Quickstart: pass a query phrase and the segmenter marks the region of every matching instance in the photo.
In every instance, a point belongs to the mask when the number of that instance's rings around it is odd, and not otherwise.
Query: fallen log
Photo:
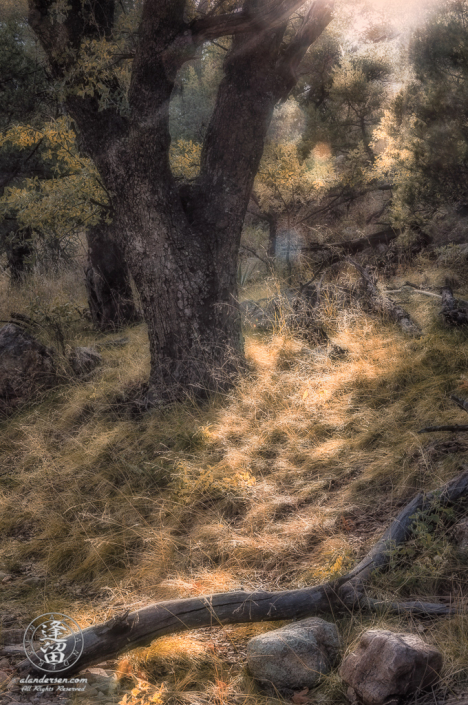
[[[468,468],[464,467],[461,474],[438,490],[427,494],[421,492],[401,511],[381,538],[362,561],[350,572],[338,579],[314,587],[277,592],[256,591],[252,592],[242,591],[217,594],[204,597],[166,601],[115,617],[108,621],[83,630],[83,653],[78,662],[65,673],[71,675],[97,663],[101,663],[127,650],[148,645],[158,637],[191,629],[252,622],[298,619],[325,613],[332,614],[355,608],[375,610],[384,607],[392,611],[403,611],[425,616],[437,616],[456,613],[456,609],[442,605],[420,602],[396,603],[386,603],[368,598],[363,594],[364,582],[374,570],[383,568],[389,562],[392,551],[410,537],[415,512],[437,506],[451,504],[468,495]],[[24,675],[35,671],[28,659],[19,664],[18,670]]]

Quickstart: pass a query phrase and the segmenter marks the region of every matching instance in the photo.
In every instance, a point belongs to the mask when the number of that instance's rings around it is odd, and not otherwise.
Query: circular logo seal
[[[34,619],[27,628],[23,640],[26,656],[35,668],[47,672],[58,672],[67,670],[75,664],[82,654],[84,642],[82,630],[73,619],[61,613],[46,613]]]

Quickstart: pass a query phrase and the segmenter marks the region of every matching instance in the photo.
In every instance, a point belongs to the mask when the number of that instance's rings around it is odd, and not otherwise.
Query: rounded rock
[[[276,688],[298,689],[315,686],[323,675],[331,670],[339,658],[340,648],[339,634],[335,625],[322,619],[315,617],[290,624],[285,627],[254,637],[247,645],[247,658],[250,671],[257,681],[270,683]]]

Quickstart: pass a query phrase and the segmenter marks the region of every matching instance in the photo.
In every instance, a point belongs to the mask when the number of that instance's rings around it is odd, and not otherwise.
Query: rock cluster
[[[36,397],[40,391],[51,388],[59,383],[59,379],[56,369],[56,353],[53,349],[46,347],[22,328],[14,324],[10,323],[0,329],[0,417],[12,413],[23,404]],[[71,368],[76,376],[82,377],[93,371],[102,361],[102,357],[98,351],[88,347],[76,347],[71,352],[68,359]]]
[[[462,553],[468,555],[468,518],[467,518],[457,523],[455,527],[455,537],[458,548]]]
[[[350,702],[363,705],[395,705],[407,697],[431,687],[439,681],[443,661],[441,653],[416,635],[375,629],[364,632],[355,650],[343,660],[339,672],[343,681],[348,687],[347,696]],[[248,644],[247,657],[250,673],[261,683],[283,693],[289,690],[300,691],[313,687],[335,666],[339,658],[340,648],[339,634],[335,625],[318,618],[310,618],[255,637]]]

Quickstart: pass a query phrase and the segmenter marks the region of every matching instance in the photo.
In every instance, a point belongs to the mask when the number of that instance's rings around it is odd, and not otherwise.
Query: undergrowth
[[[83,626],[105,619],[123,606],[141,607],[151,601],[247,588],[275,590],[313,585],[346,572],[369,549],[401,507],[419,491],[436,488],[454,476],[466,458],[468,442],[463,436],[418,435],[423,425],[463,423],[463,412],[448,399],[451,392],[468,390],[467,334],[442,328],[437,319],[437,301],[408,292],[404,304],[424,330],[422,339],[406,338],[393,324],[371,317],[356,308],[343,311],[330,300],[325,318],[329,339],[345,353],[336,358],[289,329],[280,313],[272,333],[245,332],[245,346],[249,370],[230,393],[211,397],[200,405],[191,400],[135,417],[125,399],[148,375],[148,342],[143,324],[109,336],[94,333],[85,317],[73,318],[63,330],[63,347],[79,344],[99,346],[104,364],[83,382],[69,379],[36,404],[29,405],[1,424],[0,467],[0,568],[12,573],[14,580],[0,585],[3,609],[18,614],[25,624],[38,613],[57,609],[74,614]],[[263,694],[245,670],[245,645],[250,636],[279,625],[259,624],[193,632],[161,639],[120,659],[119,674],[135,683],[126,703],[197,703],[272,705],[281,699]],[[467,559],[457,553],[450,532],[455,516],[442,513],[416,517],[413,541],[394,553],[390,572],[374,576],[371,588],[376,595],[466,600]],[[365,629],[376,626],[420,632],[445,653],[444,689],[468,684],[467,614],[423,625],[409,617],[384,614],[350,616],[339,620],[345,654]],[[86,303],[83,288],[69,275],[42,284],[43,309],[68,302],[80,311]],[[12,310],[31,316],[31,291],[11,292],[4,283],[1,292],[4,319]],[[333,672],[313,694],[314,702],[344,703],[344,688],[337,674]],[[257,283],[244,297],[259,297],[275,285]],[[44,342],[55,344],[46,325],[39,335]],[[37,575],[39,586],[29,586],[23,578]]]

